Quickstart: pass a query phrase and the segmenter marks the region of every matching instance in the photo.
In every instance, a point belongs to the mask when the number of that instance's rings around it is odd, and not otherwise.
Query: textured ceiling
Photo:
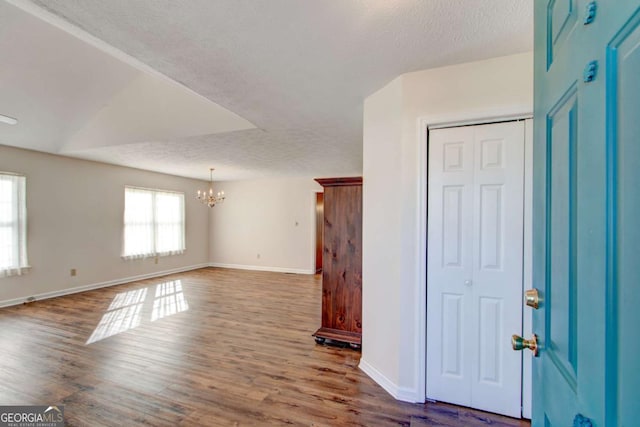
[[[217,179],[234,179],[294,175],[354,175],[362,173],[362,105],[365,98],[395,77],[406,72],[532,50],[532,2],[528,0],[149,0],[32,0],[35,4],[243,118],[258,128],[186,137],[160,137],[145,141],[124,141],[62,149],[60,153],[96,160],[204,179],[208,179],[208,167],[215,166]]]

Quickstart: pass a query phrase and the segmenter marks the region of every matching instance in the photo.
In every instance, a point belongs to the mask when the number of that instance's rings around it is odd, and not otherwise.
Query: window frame
[[[11,205],[9,210],[13,211],[14,220],[5,224],[1,224],[0,228],[10,228],[13,242],[9,249],[13,252],[12,257],[18,262],[4,267],[0,267],[0,278],[7,277],[16,276],[24,274],[31,268],[28,262],[27,249],[28,245],[27,238],[27,227],[26,184],[26,175],[19,173],[0,171],[0,180],[8,179],[12,186],[13,195],[11,200],[17,205]]]
[[[186,201],[185,192],[172,190],[167,190],[152,188],[148,188],[130,185],[124,185],[124,192],[123,227],[122,236],[122,251],[121,258],[126,260],[152,258],[184,254],[186,250]],[[146,243],[150,248],[150,252],[126,254],[127,244],[127,226],[129,225],[127,221],[127,191],[130,190],[141,193],[147,193],[151,195],[151,214],[152,222],[149,224],[151,232],[151,241]],[[165,195],[168,194],[180,196],[179,209],[179,221],[178,225],[180,226],[179,247],[163,251],[158,251],[158,236],[160,223],[157,218],[157,205],[156,198],[160,195]]]

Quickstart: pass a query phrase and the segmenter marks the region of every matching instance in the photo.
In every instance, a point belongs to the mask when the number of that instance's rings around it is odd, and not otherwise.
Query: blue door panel
[[[640,302],[640,276],[638,269],[640,258],[640,161],[640,53],[640,11],[638,11],[628,21],[608,46],[608,132],[610,185],[610,215],[614,220],[610,222],[609,257],[610,274],[608,278],[610,295],[614,298],[611,302],[610,340],[612,344],[608,349],[608,369],[616,373],[610,375],[608,395],[611,408],[610,425],[632,426],[640,424],[640,406],[638,402],[640,395],[640,341],[638,337]]]
[[[598,1],[594,21],[584,24],[589,0],[535,0],[534,132],[533,281],[543,300],[540,310],[534,311],[534,332],[539,335],[541,351],[533,366],[533,426],[569,426],[589,420],[593,426],[640,426],[640,245],[640,0]],[[594,78],[585,78],[585,69],[590,66]]]
[[[547,7],[547,44],[548,56],[547,54],[548,67],[550,67],[554,59],[554,52],[558,51],[577,21],[576,0],[551,0]]]
[[[576,384],[577,346],[577,335],[575,309],[577,294],[575,273],[576,175],[576,149],[578,104],[576,86],[572,85],[570,89],[553,108],[547,119],[549,134],[546,147],[548,159],[547,196],[547,208],[548,240],[546,261],[547,267],[546,290],[546,327],[545,333],[547,354],[574,389]]]

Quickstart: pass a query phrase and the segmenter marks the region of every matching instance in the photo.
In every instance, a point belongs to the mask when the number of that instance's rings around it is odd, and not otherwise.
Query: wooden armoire
[[[324,343],[326,339],[347,343],[358,349],[361,344],[362,320],[362,177],[357,177],[316,179],[324,188],[323,255],[322,268],[322,325],[313,335],[318,343]]]

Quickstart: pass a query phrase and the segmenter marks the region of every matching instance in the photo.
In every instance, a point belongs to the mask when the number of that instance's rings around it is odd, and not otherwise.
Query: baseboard
[[[207,266],[214,267],[247,270],[261,271],[278,272],[284,273],[303,274],[315,274],[315,270],[298,269],[275,267],[234,264],[219,263],[213,262]]]
[[[205,263],[166,270],[119,279],[118,279],[71,288],[23,297],[8,300],[0,301],[0,308],[21,304],[26,302],[28,297],[30,302],[83,292],[95,289],[123,284],[135,281],[164,276],[171,274],[179,273],[208,267],[209,265]]]
[[[379,385],[393,397],[398,400],[411,403],[424,403],[424,396],[420,397],[416,390],[398,386],[389,379],[377,369],[361,358],[359,365],[359,368],[370,377]]]

